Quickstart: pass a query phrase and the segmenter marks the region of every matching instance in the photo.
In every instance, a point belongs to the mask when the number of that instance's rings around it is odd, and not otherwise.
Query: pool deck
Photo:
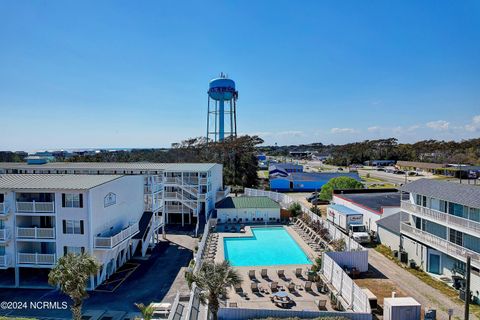
[[[273,304],[270,298],[271,296],[270,284],[274,281],[278,282],[278,285],[283,287],[284,291],[288,292],[289,296],[295,303],[287,309],[294,310],[319,310],[316,303],[319,299],[327,301],[325,310],[332,311],[330,300],[327,295],[318,292],[314,283],[311,291],[305,291],[304,287],[306,280],[306,270],[312,266],[311,264],[298,264],[296,265],[288,265],[233,267],[240,272],[243,281],[242,286],[242,292],[238,293],[232,288],[229,287],[225,306],[229,307],[231,303],[235,304],[239,308],[265,309],[280,308]],[[238,233],[218,232],[218,236],[217,251],[215,257],[215,262],[222,262],[224,259],[224,238],[231,238],[252,237],[253,234],[250,226],[246,226],[245,233]],[[296,242],[311,260],[319,256],[313,249],[308,246],[305,242],[293,229],[288,226],[278,225],[268,225],[268,227],[283,227]],[[265,292],[254,293],[251,289],[251,282],[256,282],[261,289],[266,289]],[[296,290],[290,293],[286,288],[291,281],[296,285]],[[261,278],[261,269],[267,269],[268,278]],[[302,277],[295,276],[295,269],[302,268]],[[277,270],[284,270],[285,274],[285,278],[280,278],[277,274]],[[249,278],[249,270],[255,270],[255,278]]]
[[[225,256],[224,247],[224,238],[234,238],[253,237],[252,227],[246,225],[244,233],[240,233],[218,232],[219,236],[217,246],[217,251],[215,257],[215,262],[219,263],[223,261]],[[305,243],[305,242],[291,227],[282,225],[268,225],[267,228],[276,227],[283,227],[296,242],[307,256],[311,260],[319,256],[312,248]],[[253,226],[253,228],[261,228],[264,226]],[[279,266],[273,266],[278,269]],[[310,265],[303,265],[304,267]],[[290,267],[293,265],[287,265]]]

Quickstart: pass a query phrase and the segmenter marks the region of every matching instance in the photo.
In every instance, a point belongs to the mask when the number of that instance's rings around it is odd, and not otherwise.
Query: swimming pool
[[[281,265],[304,264],[311,264],[311,262],[301,248],[283,227],[270,227],[266,228],[251,228],[254,237],[239,237],[241,238],[228,237],[224,238],[224,251],[225,259],[229,261],[232,266],[264,266]]]

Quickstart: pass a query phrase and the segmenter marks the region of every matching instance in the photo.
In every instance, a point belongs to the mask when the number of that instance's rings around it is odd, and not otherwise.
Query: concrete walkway
[[[454,309],[454,315],[451,319],[463,319],[464,310],[463,305],[455,303],[448,297],[439,291],[427,285],[416,277],[373,249],[369,249],[369,263],[386,277],[391,280],[393,280],[402,291],[408,295],[414,298],[426,309],[437,309],[437,320],[449,320],[447,310],[450,308]],[[479,319],[472,314],[471,314],[469,319]]]

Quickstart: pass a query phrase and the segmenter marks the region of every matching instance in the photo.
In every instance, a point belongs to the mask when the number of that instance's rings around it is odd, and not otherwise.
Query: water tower
[[[222,141],[228,136],[233,137],[237,137],[236,114],[236,101],[238,97],[238,92],[235,88],[235,82],[222,73],[221,73],[220,77],[211,80],[209,84],[208,97],[207,133],[207,140],[216,142],[218,141]],[[227,122],[225,122],[225,118],[227,118]]]

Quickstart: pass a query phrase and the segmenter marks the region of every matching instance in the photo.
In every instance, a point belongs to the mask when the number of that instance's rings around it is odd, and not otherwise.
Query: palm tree
[[[214,320],[218,320],[219,300],[219,296],[225,296],[228,287],[234,286],[242,283],[239,273],[231,267],[227,260],[221,263],[215,264],[216,263],[205,261],[199,271],[193,275],[192,279],[202,291],[201,296],[202,303],[208,302],[209,308],[213,315]]]
[[[153,314],[155,310],[151,305],[152,304],[146,305],[145,305],[142,303],[134,303],[134,304],[140,311],[142,315],[143,320],[151,320],[153,316]]]
[[[84,299],[88,297],[86,286],[88,280],[91,275],[95,275],[98,271],[100,267],[95,258],[85,253],[79,254],[68,253],[68,254],[58,259],[57,263],[54,268],[50,271],[48,278],[49,284],[53,286],[59,286],[61,291],[63,292],[71,298],[73,302],[71,309],[72,315],[74,320],[81,320],[81,310]]]

